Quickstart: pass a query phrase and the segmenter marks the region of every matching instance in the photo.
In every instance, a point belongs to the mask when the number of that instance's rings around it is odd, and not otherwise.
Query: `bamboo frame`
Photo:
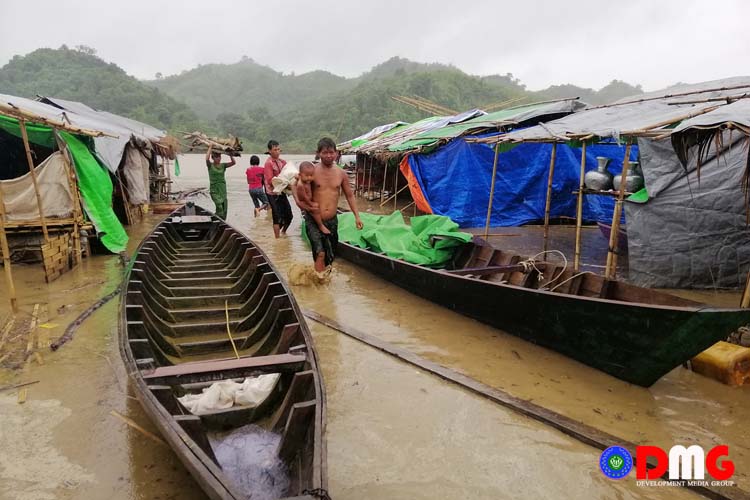
[[[587,109],[596,109],[607,108],[656,100],[665,100],[671,98],[690,95],[713,92],[739,89],[744,88],[750,88],[750,84],[743,84],[734,86],[705,89],[665,95],[622,102],[607,104],[589,108]]]
[[[382,206],[381,207],[387,203],[392,199],[393,199],[402,191],[408,188],[408,184],[407,184],[390,196],[385,200],[383,202],[380,206]]]
[[[637,137],[641,136],[645,137],[664,136],[672,135],[666,133],[660,128],[662,127],[683,121],[715,110],[726,104],[713,105],[705,108],[682,115],[669,118],[656,123],[650,124],[641,128],[623,131],[619,134],[623,137]],[[562,135],[553,134],[542,122],[538,125],[547,131],[550,137],[528,139],[524,140],[519,140],[509,139],[503,135],[495,137],[468,140],[467,142],[492,144],[497,143],[509,143],[513,144],[528,143],[548,143],[557,140],[564,142],[578,140],[582,141],[589,138],[595,137],[594,134],[588,132],[582,133],[573,133]]]
[[[499,156],[499,148],[500,150],[499,143],[495,147],[495,153],[494,157],[492,177],[491,184],[491,188],[487,212],[486,222],[484,234],[485,239],[488,236],[490,224],[495,185],[496,176]]]
[[[58,148],[62,155],[68,177],[73,203],[73,231],[74,253],[74,259],[76,265],[80,264],[82,260],[82,250],[80,232],[84,221],[80,197],[72,163],[67,146],[56,134],[56,139],[58,139]]]
[[[49,243],[49,236],[40,193],[33,160],[27,133],[26,122],[24,119],[20,119],[19,123],[28,164],[35,192],[39,214],[40,221],[44,237],[45,243]]]
[[[40,115],[31,112],[25,111],[11,104],[0,102],[0,114],[14,118],[20,121],[23,120],[44,125],[63,130],[76,134],[98,137],[103,136],[116,138],[120,136],[110,134],[100,131],[82,128],[67,124],[61,121],[50,119]]]
[[[2,255],[4,271],[9,290],[9,294],[11,307],[14,314],[18,313],[19,309],[18,308],[17,295],[12,274],[10,253],[5,226],[5,205],[2,187],[0,184],[0,250],[2,251]]]
[[[547,188],[545,210],[544,225],[543,250],[546,252],[548,248],[549,228],[549,224],[551,204],[551,197],[553,180],[556,158],[557,143],[553,143],[551,155]]]
[[[629,140],[626,147],[621,176],[621,180],[615,205],[613,212],[613,218],[611,228],[607,258],[605,270],[605,277],[609,279],[614,279],[616,275],[617,259],[617,255],[616,251],[618,243],[621,214],[625,191],[625,185],[630,163],[631,142]]]
[[[584,140],[582,144],[582,154],[580,167],[579,186],[577,197],[576,228],[575,239],[574,270],[576,273],[580,267],[581,243],[582,221],[583,195],[584,182],[586,159],[586,141]]]

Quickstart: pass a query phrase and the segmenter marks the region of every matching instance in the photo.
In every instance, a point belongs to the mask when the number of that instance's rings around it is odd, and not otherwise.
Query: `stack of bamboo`
[[[238,138],[231,136],[228,138],[222,138],[210,137],[205,134],[196,131],[183,136],[183,138],[189,141],[189,150],[192,151],[195,149],[201,150],[205,148],[211,147],[213,151],[222,152],[231,156],[239,156],[243,149],[241,142]]]

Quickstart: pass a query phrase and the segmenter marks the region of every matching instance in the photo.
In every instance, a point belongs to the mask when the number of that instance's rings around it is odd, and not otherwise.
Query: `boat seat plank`
[[[159,367],[151,371],[143,372],[143,379],[149,380],[175,379],[181,376],[205,374],[224,372],[231,372],[240,370],[265,369],[270,368],[278,370],[290,369],[294,370],[306,361],[306,355],[280,354],[276,355],[262,356],[216,361],[204,361],[183,363],[176,365]]]

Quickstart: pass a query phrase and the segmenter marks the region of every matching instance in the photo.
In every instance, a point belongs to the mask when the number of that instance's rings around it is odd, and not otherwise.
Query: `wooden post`
[[[386,161],[384,166],[383,179],[383,185],[380,194],[379,200],[382,202],[384,190],[385,190],[386,184],[387,175],[388,161]]]
[[[748,271],[745,287],[742,296],[740,306],[742,308],[746,308],[750,307],[750,271]]]
[[[582,146],[582,155],[580,167],[580,171],[579,186],[577,198],[577,210],[576,225],[575,244],[574,271],[578,272],[580,265],[581,243],[582,219],[584,179],[585,174],[586,154],[586,142],[584,139]]]
[[[82,251],[80,233],[80,226],[83,222],[83,216],[76,179],[73,167],[67,146],[62,140],[58,138],[56,133],[58,148],[63,158],[69,183],[73,205],[73,214],[74,224],[73,235],[75,260],[75,264],[79,264],[82,260]]]
[[[42,201],[40,194],[30,147],[28,139],[25,120],[19,119],[20,127],[28,164],[30,169],[31,176],[34,187],[40,218],[42,228],[45,241],[45,243],[49,243],[49,236],[45,217],[44,217]]]
[[[368,193],[372,194],[372,184],[373,178],[374,162],[375,158],[373,157],[371,160],[370,164],[370,168],[368,180]]]
[[[490,196],[488,206],[484,236],[485,240],[487,238],[489,231],[494,193],[495,185],[495,181],[497,169],[499,153],[499,143],[496,143],[495,150],[492,175]]]
[[[358,177],[359,164],[358,157],[355,162],[355,166],[354,170],[355,176],[355,183],[354,190],[355,196],[358,195],[359,186]]]
[[[605,276],[609,279],[614,279],[616,275],[617,257],[617,250],[621,215],[626,185],[626,179],[629,168],[630,159],[631,144],[629,140],[626,147],[621,176],[621,181],[613,213],[607,258],[605,270]]]
[[[5,227],[5,207],[2,186],[0,186],[0,249],[2,252],[3,264],[6,280],[8,287],[11,306],[13,313],[18,313],[18,308],[16,292],[12,274],[10,252]]]
[[[553,179],[556,157],[556,151],[557,143],[554,142],[552,148],[546,196],[545,214],[544,221],[544,239],[543,250],[546,252],[548,248],[549,226],[549,222],[551,206],[551,198]]]

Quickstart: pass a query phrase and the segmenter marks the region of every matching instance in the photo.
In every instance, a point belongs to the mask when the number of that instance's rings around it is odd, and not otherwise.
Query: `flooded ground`
[[[546,426],[490,402],[310,320],[322,366],[328,398],[328,436],[329,488],[333,499],[536,498],[699,498],[686,490],[637,487],[633,475],[622,481],[607,480],[598,469],[599,451]],[[728,444],[736,469],[733,479],[750,490],[749,407],[748,388],[731,388],[678,367],[648,390],[628,384],[588,367],[427,302],[343,261],[337,261],[331,283],[325,287],[299,286],[292,288],[300,305],[388,341],[488,384],[635,443],[663,446],[698,444],[707,449],[717,444]],[[0,392],[0,498],[31,500],[108,498],[119,499],[196,499],[204,497],[170,449],[123,422],[125,416],[152,433],[156,432],[132,396],[116,346],[117,300],[111,301],[86,321],[69,343],[54,353],[44,349],[21,370],[0,370],[0,387],[26,381],[40,381],[27,387],[26,403],[18,404],[18,390]],[[50,285],[44,285],[41,266],[13,266],[23,318],[30,318],[36,304],[47,305],[40,341],[56,338],[82,310],[117,287],[123,270],[116,257],[94,257]],[[269,216],[253,217],[243,173],[249,156],[242,156],[241,164],[229,171],[229,222],[250,236],[285,274],[292,265],[311,262],[311,254],[300,238],[298,210],[288,237],[274,241]],[[207,185],[200,156],[183,157],[176,190]],[[512,228],[512,245],[538,247],[538,231]],[[150,215],[141,225],[131,228],[130,252],[159,219]],[[730,301],[740,299],[724,294],[704,293],[701,300]],[[7,300],[0,301],[0,321],[10,312]],[[592,239],[584,233],[584,257]],[[0,282],[0,295],[7,296],[4,280]],[[198,200],[211,210],[210,199]]]

